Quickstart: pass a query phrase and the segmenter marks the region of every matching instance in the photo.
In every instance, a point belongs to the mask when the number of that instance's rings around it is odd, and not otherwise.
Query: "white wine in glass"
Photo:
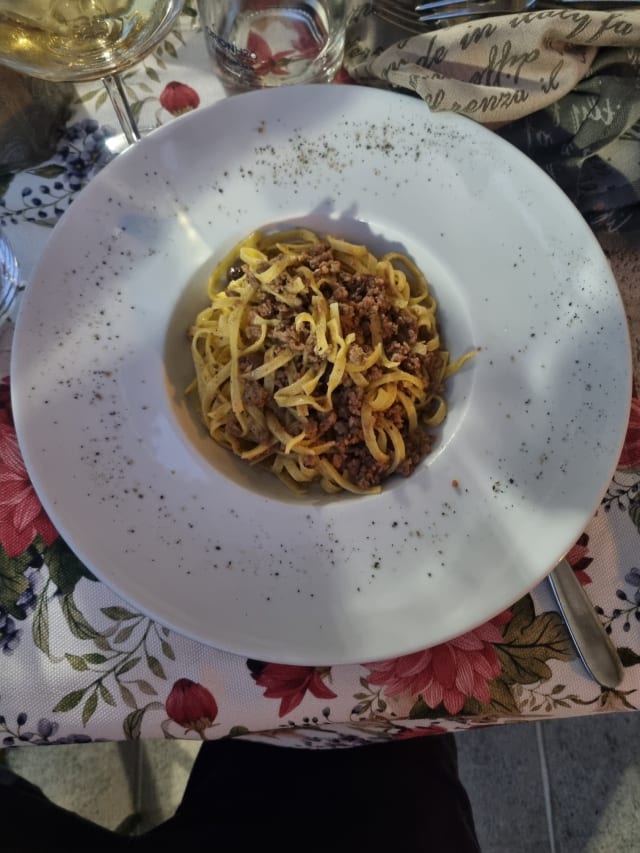
[[[18,0],[0,0],[0,63],[31,76],[59,82],[77,82],[101,79],[106,86],[128,142],[132,143],[139,139],[140,135],[124,92],[119,73],[137,63],[154,50],[173,26],[184,5],[184,0]]]

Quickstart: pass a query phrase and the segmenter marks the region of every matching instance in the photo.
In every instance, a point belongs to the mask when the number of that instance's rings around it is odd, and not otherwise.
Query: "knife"
[[[567,560],[563,559],[549,575],[548,580],[580,659],[589,673],[597,683],[606,688],[615,688],[621,683],[624,673],[618,652],[595,612],[591,602]]]

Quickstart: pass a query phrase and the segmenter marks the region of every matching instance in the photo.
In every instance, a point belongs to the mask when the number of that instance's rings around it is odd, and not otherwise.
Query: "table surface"
[[[620,464],[600,507],[568,557],[619,652],[626,676],[618,689],[604,689],[590,679],[578,659],[545,581],[492,621],[455,640],[384,664],[323,667],[288,666],[251,660],[202,646],[165,628],[120,599],[88,573],[62,541],[42,510],[20,456],[11,414],[9,385],[12,322],[0,329],[0,571],[0,731],[5,746],[140,738],[211,738],[242,736],[304,747],[337,746],[529,720],[632,710],[640,707],[640,571],[638,555],[640,520],[640,400],[632,399],[630,424]],[[51,159],[0,180],[0,222],[16,250],[24,277],[28,278],[61,214],[107,159],[105,144],[116,123],[99,83],[79,86],[65,135]],[[227,95],[210,68],[197,18],[186,15],[161,48],[125,77],[141,128],[158,126]],[[629,317],[634,354],[640,340],[640,308],[633,286],[640,264],[640,255],[630,248],[609,255]]]

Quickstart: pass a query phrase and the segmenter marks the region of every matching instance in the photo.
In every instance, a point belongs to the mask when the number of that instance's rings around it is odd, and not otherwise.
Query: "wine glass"
[[[0,63],[31,76],[57,82],[78,82],[102,79],[128,142],[132,144],[141,138],[121,81],[120,72],[139,62],[155,48],[173,26],[184,5],[184,0],[19,0],[0,0]]]

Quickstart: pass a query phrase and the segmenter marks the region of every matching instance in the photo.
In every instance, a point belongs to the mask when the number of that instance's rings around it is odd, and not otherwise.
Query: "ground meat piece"
[[[338,284],[330,288],[326,288],[327,292],[325,295],[329,294],[332,301],[340,303],[346,303],[349,298],[349,292],[346,286]],[[345,306],[341,306],[342,310]]]
[[[287,373],[285,369],[279,368],[273,375],[274,389],[276,391],[286,387],[289,385],[289,378]]]
[[[318,270],[321,266],[331,263],[336,265],[336,273],[340,268],[339,263],[335,261],[331,247],[325,244],[321,244],[313,248],[303,254],[300,259],[301,263],[305,263],[314,271]]]
[[[330,430],[335,426],[337,418],[335,411],[332,410],[325,413],[312,411],[305,425],[305,434],[312,440],[317,440],[322,437],[326,438]]]
[[[368,354],[363,349],[359,344],[354,344],[349,349],[348,358],[349,364],[360,365],[366,360]]]
[[[345,383],[334,390],[332,397],[333,407],[336,418],[334,428],[335,434],[341,437],[347,434],[356,432],[361,433],[361,418],[362,404],[364,393],[361,387]]]
[[[239,360],[239,367],[242,374],[246,374],[262,364],[262,357],[260,353],[253,353],[248,355],[242,356]]]
[[[363,327],[362,318],[358,316],[355,306],[348,303],[340,303],[340,316],[342,331],[344,336],[354,333],[356,337],[357,346],[361,347],[370,344],[371,338],[368,323]]]
[[[272,331],[270,337],[272,341],[282,344],[284,348],[294,352],[304,350],[307,343],[308,335],[306,332],[297,331],[291,323],[288,327],[282,328],[278,328]]]
[[[248,342],[252,342],[259,339],[261,335],[261,330],[259,324],[255,323],[255,318],[253,322],[249,318],[249,321],[243,332],[244,339]]]
[[[249,380],[244,383],[242,394],[242,400],[247,405],[255,406],[261,409],[265,407],[270,397],[268,392],[259,381]]]
[[[260,298],[257,304],[256,309],[257,313],[264,319],[269,319],[275,316],[275,307],[276,309],[275,299],[269,294],[261,294]]]
[[[393,309],[381,316],[383,342],[387,342],[402,341],[410,347],[414,346],[417,340],[417,321],[406,311]]]
[[[228,433],[238,438],[242,436],[242,428],[233,414],[227,418],[225,424],[225,428]]]
[[[403,429],[406,425],[406,413],[404,407],[401,403],[394,403],[385,413],[385,417],[399,429],[402,433]]]
[[[422,429],[419,429],[404,437],[405,443],[406,457],[400,464],[396,470],[400,474],[406,477],[412,473],[430,451],[433,446],[434,441],[434,437]]]
[[[389,342],[386,346],[386,354],[393,360],[402,363],[406,357],[412,353],[411,349],[407,343],[403,341],[395,340]]]
[[[387,341],[397,340],[399,337],[399,325],[396,318],[393,313],[379,315],[379,319],[383,344]]]
[[[355,485],[359,488],[366,489],[379,485],[385,477],[388,466],[378,462],[372,458],[365,443],[353,446],[344,461],[341,472],[345,476]]]

